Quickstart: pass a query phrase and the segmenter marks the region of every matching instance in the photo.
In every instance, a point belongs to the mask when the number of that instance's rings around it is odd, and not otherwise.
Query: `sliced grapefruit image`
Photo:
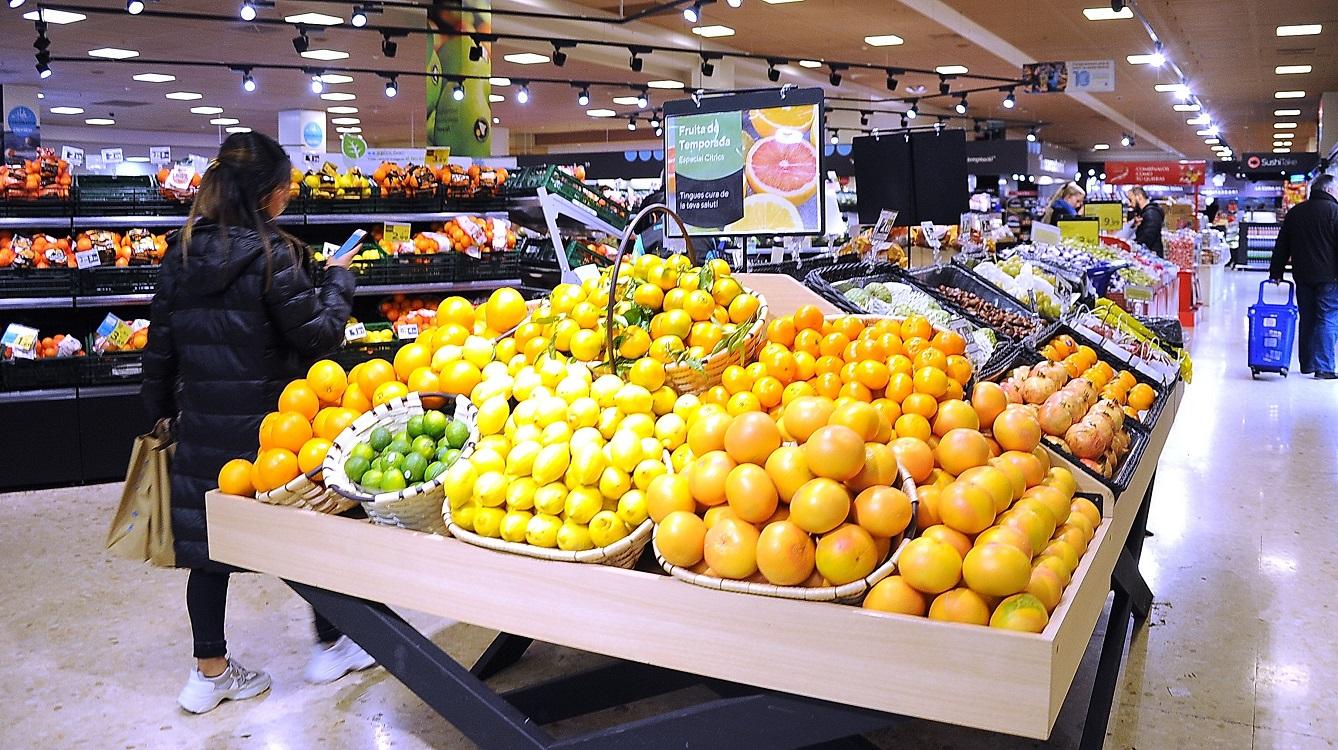
[[[745,171],[747,182],[755,193],[779,196],[796,205],[802,205],[816,194],[819,159],[817,149],[808,141],[772,136],[757,141],[748,153],[745,160]]]
[[[725,234],[780,233],[798,232],[803,229],[802,219],[796,207],[783,197],[765,193],[757,193],[746,197],[744,201],[744,217],[725,228]]]

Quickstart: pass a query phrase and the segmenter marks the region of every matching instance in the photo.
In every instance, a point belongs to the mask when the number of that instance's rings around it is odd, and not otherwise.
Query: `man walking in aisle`
[[[1336,379],[1335,349],[1338,344],[1338,180],[1332,174],[1322,174],[1311,183],[1308,200],[1287,211],[1274,248],[1270,270],[1270,279],[1281,282],[1287,264],[1291,262],[1299,314],[1298,343],[1301,373],[1313,373],[1317,379]]]
[[[1135,213],[1135,241],[1141,244],[1160,257],[1165,256],[1162,240],[1162,234],[1165,218],[1165,214],[1162,208],[1151,201],[1144,187],[1134,186],[1128,190],[1129,201]]]

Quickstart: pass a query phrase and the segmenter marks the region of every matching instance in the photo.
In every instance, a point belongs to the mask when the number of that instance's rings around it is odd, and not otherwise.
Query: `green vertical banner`
[[[744,156],[741,112],[733,112],[683,116],[676,118],[669,128],[669,147],[675,167],[674,197],[676,210],[687,224],[699,227],[723,227],[744,217]]]
[[[491,0],[467,0],[463,2],[442,2],[438,0],[428,12],[429,35],[427,44],[426,119],[427,146],[449,146],[453,155],[480,157],[491,156],[492,115],[490,97],[490,85],[492,44],[481,41],[482,53],[478,61],[469,59],[474,44],[469,34],[491,34]],[[458,101],[454,95],[457,83],[463,87],[464,97]],[[457,76],[473,76],[462,79]]]

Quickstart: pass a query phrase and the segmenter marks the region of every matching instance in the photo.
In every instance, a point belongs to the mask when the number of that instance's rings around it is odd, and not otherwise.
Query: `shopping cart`
[[[1248,308],[1249,331],[1248,362],[1253,378],[1257,378],[1260,372],[1277,372],[1286,378],[1291,361],[1299,313],[1295,300],[1295,288],[1293,282],[1266,280],[1260,283],[1258,302]],[[1264,290],[1268,284],[1286,284],[1290,296],[1285,304],[1265,303]]]

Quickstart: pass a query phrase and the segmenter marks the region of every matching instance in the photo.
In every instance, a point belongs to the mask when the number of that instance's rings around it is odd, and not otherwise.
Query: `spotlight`
[[[663,128],[657,126],[655,129],[655,135],[658,137],[662,137],[664,133]],[[736,2],[739,0],[733,0]]]
[[[726,0],[729,7],[737,8],[741,7],[742,0]]]
[[[144,3],[140,0],[128,0],[126,8],[127,12],[132,15],[139,15],[144,9]]]
[[[643,89],[638,96],[637,104],[640,109],[646,109],[649,105],[649,100],[647,91]]]
[[[948,79],[944,76],[940,74],[938,88],[940,95],[947,95],[950,90],[950,85]]]
[[[591,100],[590,94],[588,88],[582,87],[577,97],[579,105],[583,107],[588,105]]]
[[[249,70],[243,71],[242,80],[242,88],[247,92],[253,92],[256,90],[257,86],[256,82]]]
[[[1132,147],[1136,142],[1134,136],[1126,133],[1122,135],[1121,141],[1121,145],[1125,147]]]
[[[554,51],[551,60],[556,67],[563,67],[567,61],[568,55],[563,50],[562,46],[556,43],[553,45]]]
[[[483,49],[479,40],[475,37],[471,37],[472,45],[469,50],[468,55],[468,59],[472,62],[478,62],[482,60],[483,54]]]
[[[830,138],[830,143],[833,145],[838,145],[839,141],[839,136],[837,130],[832,130]]]
[[[966,114],[968,110],[968,102],[966,94],[962,94],[954,109],[959,114]]]
[[[906,129],[909,125],[909,121],[907,116],[904,113],[900,118],[900,125],[902,129]]]
[[[383,40],[381,44],[381,48],[384,56],[388,58],[393,58],[397,55],[398,46],[397,42],[393,40],[389,34],[383,34]]]
[[[397,96],[398,90],[396,77],[392,76],[388,80],[385,86],[385,95],[390,98]]]
[[[906,119],[915,119],[918,115],[918,99],[912,99],[909,107],[905,114]]]
[[[767,74],[768,80],[774,83],[779,81],[780,77],[780,72],[776,66],[784,62],[783,60],[768,59],[768,67]]]
[[[465,96],[465,92],[462,84],[460,81],[456,81],[453,85],[451,95],[453,100],[458,102],[464,100]]]
[[[521,104],[526,104],[530,99],[530,93],[527,84],[522,82],[516,96],[516,101]]]
[[[304,27],[299,27],[299,35],[293,38],[292,43],[295,50],[300,54],[307,51],[310,46],[310,41],[307,35],[307,31]],[[242,9],[245,10],[245,5]]]
[[[710,57],[706,55],[702,55],[701,72],[704,77],[710,77],[714,75],[715,67]]]
[[[365,9],[361,6],[354,6],[350,20],[352,25],[359,28],[364,27],[367,23],[367,17]]]
[[[8,5],[11,8],[17,8],[23,5],[26,0],[9,0]]]
[[[1035,142],[1037,139],[1037,130],[1034,126],[1028,130],[1026,137],[1027,142]]]
[[[637,121],[635,116],[629,118],[627,128],[630,131],[635,131],[637,128]]]
[[[1111,5],[1112,11],[1117,13],[1122,11],[1125,7],[1125,0],[1111,0]]]
[[[43,79],[49,78],[52,74],[52,71],[47,63],[39,61],[35,67],[39,73],[39,77]]]
[[[654,129],[660,129],[661,124],[660,119],[658,115],[653,115],[650,121],[650,126]]]
[[[860,122],[861,126],[868,126],[869,122],[870,113],[866,111],[861,111],[860,116]]]
[[[888,90],[895,92],[897,89],[898,83],[897,76],[899,72],[893,69],[888,69],[887,71],[886,86]]]
[[[1155,45],[1155,50],[1151,57],[1151,64],[1156,67],[1160,67],[1165,64],[1166,60],[1162,44],[1159,40]]]
[[[1007,94],[1002,103],[1005,109],[1013,109],[1016,105],[1015,89],[1007,89]]]
[[[701,16],[702,4],[701,2],[697,2],[683,10],[683,18],[690,23],[695,23],[699,21]]]
[[[632,72],[641,72],[644,67],[644,61],[639,56],[639,52],[635,50],[632,50],[629,62],[629,67]]]
[[[242,20],[247,22],[254,21],[257,16],[257,10],[255,4],[250,0],[244,0],[240,8],[239,14]]]
[[[323,93],[324,85],[319,74],[315,74],[311,76],[310,88],[313,94],[318,94]]]
[[[829,81],[833,87],[840,87],[842,80],[841,67],[836,65],[830,66],[830,70]]]

